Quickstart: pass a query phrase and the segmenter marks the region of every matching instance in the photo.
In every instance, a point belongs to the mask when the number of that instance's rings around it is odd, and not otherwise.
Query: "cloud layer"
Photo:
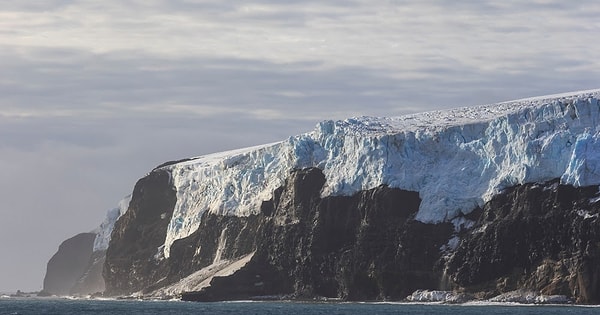
[[[600,87],[600,43],[596,38],[600,31],[600,5],[595,1],[463,1],[451,3],[444,1],[260,1],[130,0],[126,1],[24,0],[3,2],[0,8],[0,96],[0,198],[4,201],[0,211],[0,239],[13,241],[0,244],[4,259],[0,260],[0,291],[40,289],[45,264],[62,240],[79,232],[93,229],[103,218],[105,211],[130,191],[137,178],[164,161],[275,141],[312,129],[318,121],[361,115],[397,115],[420,111],[495,102],[531,96]]]

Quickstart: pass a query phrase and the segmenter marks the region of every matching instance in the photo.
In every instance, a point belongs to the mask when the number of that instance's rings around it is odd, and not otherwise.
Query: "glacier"
[[[505,188],[524,183],[540,182],[560,178],[561,183],[575,186],[600,185],[600,89],[525,99],[501,103],[414,114],[396,117],[359,117],[336,121],[327,120],[319,123],[313,131],[289,138],[284,141],[249,148],[207,155],[160,167],[170,173],[177,197],[161,256],[168,259],[170,247],[175,240],[187,237],[198,229],[202,215],[206,212],[219,215],[242,216],[258,214],[262,202],[271,198],[274,190],[281,186],[291,170],[312,167],[321,168],[327,180],[321,196],[348,195],[382,185],[418,192],[422,201],[415,219],[425,223],[435,223],[455,220],[482,205]],[[106,232],[104,237],[97,240],[98,248],[104,248],[107,241]]]
[[[96,234],[93,247],[93,252],[103,251],[108,249],[112,231],[117,220],[128,210],[129,204],[131,200],[132,195],[127,195],[118,203],[117,207],[112,209],[107,212],[105,219],[95,231],[92,232]]]

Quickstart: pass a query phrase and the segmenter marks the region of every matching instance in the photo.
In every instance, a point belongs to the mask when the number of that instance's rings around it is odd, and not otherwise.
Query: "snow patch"
[[[489,299],[488,302],[512,303],[529,304],[563,304],[570,303],[570,300],[566,296],[562,295],[544,295],[534,291],[518,290],[514,291],[508,292]]]
[[[440,251],[443,252],[453,251],[457,248],[460,243],[460,237],[456,235],[455,235],[448,240],[448,242],[440,247]]]
[[[442,302],[446,301],[449,297],[453,295],[452,291],[448,291],[426,290],[417,290],[405,299],[412,302]]]
[[[586,210],[581,209],[577,210],[578,217],[579,216],[584,218],[584,220],[590,219],[594,219],[599,217],[599,215],[598,213],[592,214],[591,215],[589,211]]]
[[[434,302],[443,303],[464,303],[474,298],[465,294],[458,293],[451,291],[429,290],[417,290],[407,297],[406,300],[412,302],[417,302],[436,303]]]
[[[452,291],[430,290],[417,290],[407,297],[406,300],[411,302],[426,303],[449,303],[453,304],[458,303],[467,303],[475,305],[484,305],[481,303],[507,303],[530,304],[566,304],[572,302],[564,295],[544,295],[534,291],[522,290],[517,290],[504,293],[490,299],[483,301],[475,301],[475,297],[471,295]]]
[[[600,196],[597,196],[599,197],[595,197],[588,200],[589,204],[594,204],[600,201]]]
[[[470,229],[475,225],[475,221],[467,219],[467,218],[461,216],[461,217],[454,218],[451,222],[454,226],[454,228],[455,232],[459,232],[463,230],[466,230]]]

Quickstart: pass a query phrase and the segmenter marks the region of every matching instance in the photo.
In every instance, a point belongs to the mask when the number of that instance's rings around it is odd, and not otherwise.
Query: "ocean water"
[[[503,305],[428,305],[381,303],[310,303],[288,302],[229,302],[207,303],[172,301],[125,301],[91,300],[45,299],[0,299],[0,314],[24,315],[91,314],[193,314],[230,315],[242,314],[253,315],[273,315],[278,314],[301,315],[336,315],[371,314],[375,315],[400,314],[484,314],[488,315],[505,314],[515,315],[524,314],[530,315],[537,314],[551,315],[566,314],[578,315],[591,314],[600,314],[600,307],[564,306],[541,306]]]

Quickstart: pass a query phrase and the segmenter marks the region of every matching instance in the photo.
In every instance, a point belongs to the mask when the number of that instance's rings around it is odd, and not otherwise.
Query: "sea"
[[[253,315],[274,315],[278,314],[301,315],[359,315],[371,314],[375,315],[408,314],[414,315],[425,314],[478,314],[493,315],[500,314],[515,315],[524,314],[528,315],[539,314],[549,315],[568,314],[576,315],[593,314],[600,315],[600,307],[553,305],[482,304],[464,304],[458,305],[436,304],[375,303],[345,303],[285,302],[251,302],[247,301],[206,303],[173,301],[97,300],[53,299],[35,299],[5,298],[0,300],[0,314],[22,315],[95,314],[191,314],[232,315],[240,314]]]

